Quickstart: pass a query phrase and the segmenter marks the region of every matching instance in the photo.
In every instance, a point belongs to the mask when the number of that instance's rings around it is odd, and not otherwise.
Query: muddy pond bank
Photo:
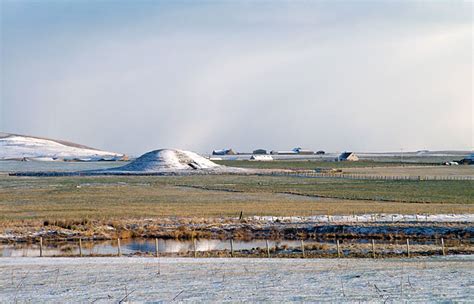
[[[325,242],[339,240],[363,240],[371,239],[383,241],[402,240],[423,241],[444,239],[472,242],[474,233],[474,225],[470,222],[400,221],[394,222],[377,221],[364,223],[347,221],[325,222],[317,221],[307,218],[301,218],[288,220],[253,218],[236,219],[222,218],[207,219],[187,218],[168,218],[164,219],[155,219],[108,221],[63,221],[21,222],[0,226],[0,243],[33,242],[37,241],[40,237],[49,242],[74,241],[80,239],[84,241],[91,240],[140,239],[157,239],[182,240],[203,239],[248,241],[255,240],[309,240]]]

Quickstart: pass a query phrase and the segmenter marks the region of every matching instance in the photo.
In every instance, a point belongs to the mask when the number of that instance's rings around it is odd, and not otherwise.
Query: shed
[[[257,149],[253,151],[253,154],[267,154],[267,150],[263,149]]]
[[[458,163],[461,164],[473,165],[474,163],[474,153],[472,153],[465,158],[459,161]]]

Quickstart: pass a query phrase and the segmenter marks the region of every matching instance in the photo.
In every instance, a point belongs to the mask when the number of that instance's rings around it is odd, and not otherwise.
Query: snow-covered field
[[[474,257],[469,256],[374,260],[368,259],[243,259],[216,258],[204,259],[179,258],[0,258],[0,303],[26,302],[71,303],[117,303],[121,301],[136,302],[244,302],[362,302],[385,303],[414,302],[470,302],[474,297]]]
[[[355,151],[354,153],[358,156],[360,160],[394,161],[415,162],[419,161],[422,162],[437,162],[443,160],[459,160],[466,157],[473,152],[471,151],[418,151],[414,152],[408,151],[386,152],[359,152]],[[327,152],[323,155],[315,155],[297,154],[285,155],[271,154],[272,158],[276,160],[309,160],[332,161],[339,156],[342,151],[337,152]],[[251,158],[252,153],[243,153],[245,154],[229,155],[208,155],[209,157],[218,158],[224,160],[247,160]]]
[[[112,152],[103,151],[71,143],[40,138],[16,135],[12,135],[0,133],[5,135],[0,136],[0,160],[15,159],[30,159],[40,161],[67,160],[110,160],[121,159],[125,155]]]
[[[439,223],[474,223],[474,214],[470,213],[470,214],[384,214],[369,214],[347,215],[332,215],[330,216],[326,215],[306,216],[308,217],[300,216],[254,216],[253,219],[264,223],[272,223],[276,222],[281,223],[303,223],[307,222],[322,223],[326,222],[337,223],[358,223],[356,222],[365,223],[388,223],[395,222],[399,223],[403,222],[418,223],[428,222]]]

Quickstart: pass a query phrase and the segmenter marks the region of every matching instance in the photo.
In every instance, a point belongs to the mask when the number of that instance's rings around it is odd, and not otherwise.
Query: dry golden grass
[[[88,220],[116,220],[136,218],[179,217],[217,217],[226,216],[237,217],[243,210],[244,216],[257,215],[268,215],[283,216],[298,215],[305,216],[321,214],[400,213],[408,214],[419,213],[474,213],[474,206],[468,203],[471,190],[458,194],[457,187],[464,190],[464,185],[457,182],[432,184],[428,183],[417,184],[413,182],[375,185],[368,180],[363,183],[325,180],[267,177],[217,176],[163,177],[144,176],[140,177],[62,177],[52,178],[0,176],[0,221],[3,225],[24,220],[48,221],[67,220],[81,221]],[[377,200],[377,186],[386,197],[402,198],[420,194],[425,203],[381,202]],[[354,195],[355,199],[321,198],[280,194],[279,192],[288,190],[295,191],[310,195],[321,193],[328,195],[338,195],[342,193],[346,196]],[[208,187],[216,190],[205,190],[188,186]],[[387,187],[395,187],[392,191],[385,193]],[[374,200],[359,200],[357,196]]]

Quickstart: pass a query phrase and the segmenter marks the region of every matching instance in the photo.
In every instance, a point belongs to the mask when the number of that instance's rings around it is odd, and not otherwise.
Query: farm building
[[[267,151],[264,149],[257,149],[253,151],[253,154],[261,154],[259,155],[263,154],[267,154]]]
[[[295,148],[290,151],[277,151],[273,150],[269,153],[271,154],[282,155],[313,155],[314,153],[314,152],[310,150],[306,150],[299,147]]]
[[[261,155],[252,155],[250,158],[250,160],[259,161],[273,161],[273,157],[270,155],[263,155],[259,154]]]
[[[321,150],[320,150],[316,152],[316,155],[325,155],[325,151]]]
[[[459,161],[458,163],[461,164],[473,165],[474,163],[474,153],[472,153],[465,158]]]
[[[231,149],[223,149],[219,150],[213,150],[212,155],[233,155],[237,154]]]
[[[275,155],[295,155],[298,154],[294,151],[279,151],[273,150],[269,153]]]
[[[293,151],[294,151],[298,154],[305,155],[313,155],[314,153],[314,151],[309,150],[300,148],[299,146],[298,148],[294,148]]]
[[[357,155],[354,154],[356,153],[350,152],[344,152],[340,154],[338,158],[336,158],[336,161],[358,161],[359,159]]]

